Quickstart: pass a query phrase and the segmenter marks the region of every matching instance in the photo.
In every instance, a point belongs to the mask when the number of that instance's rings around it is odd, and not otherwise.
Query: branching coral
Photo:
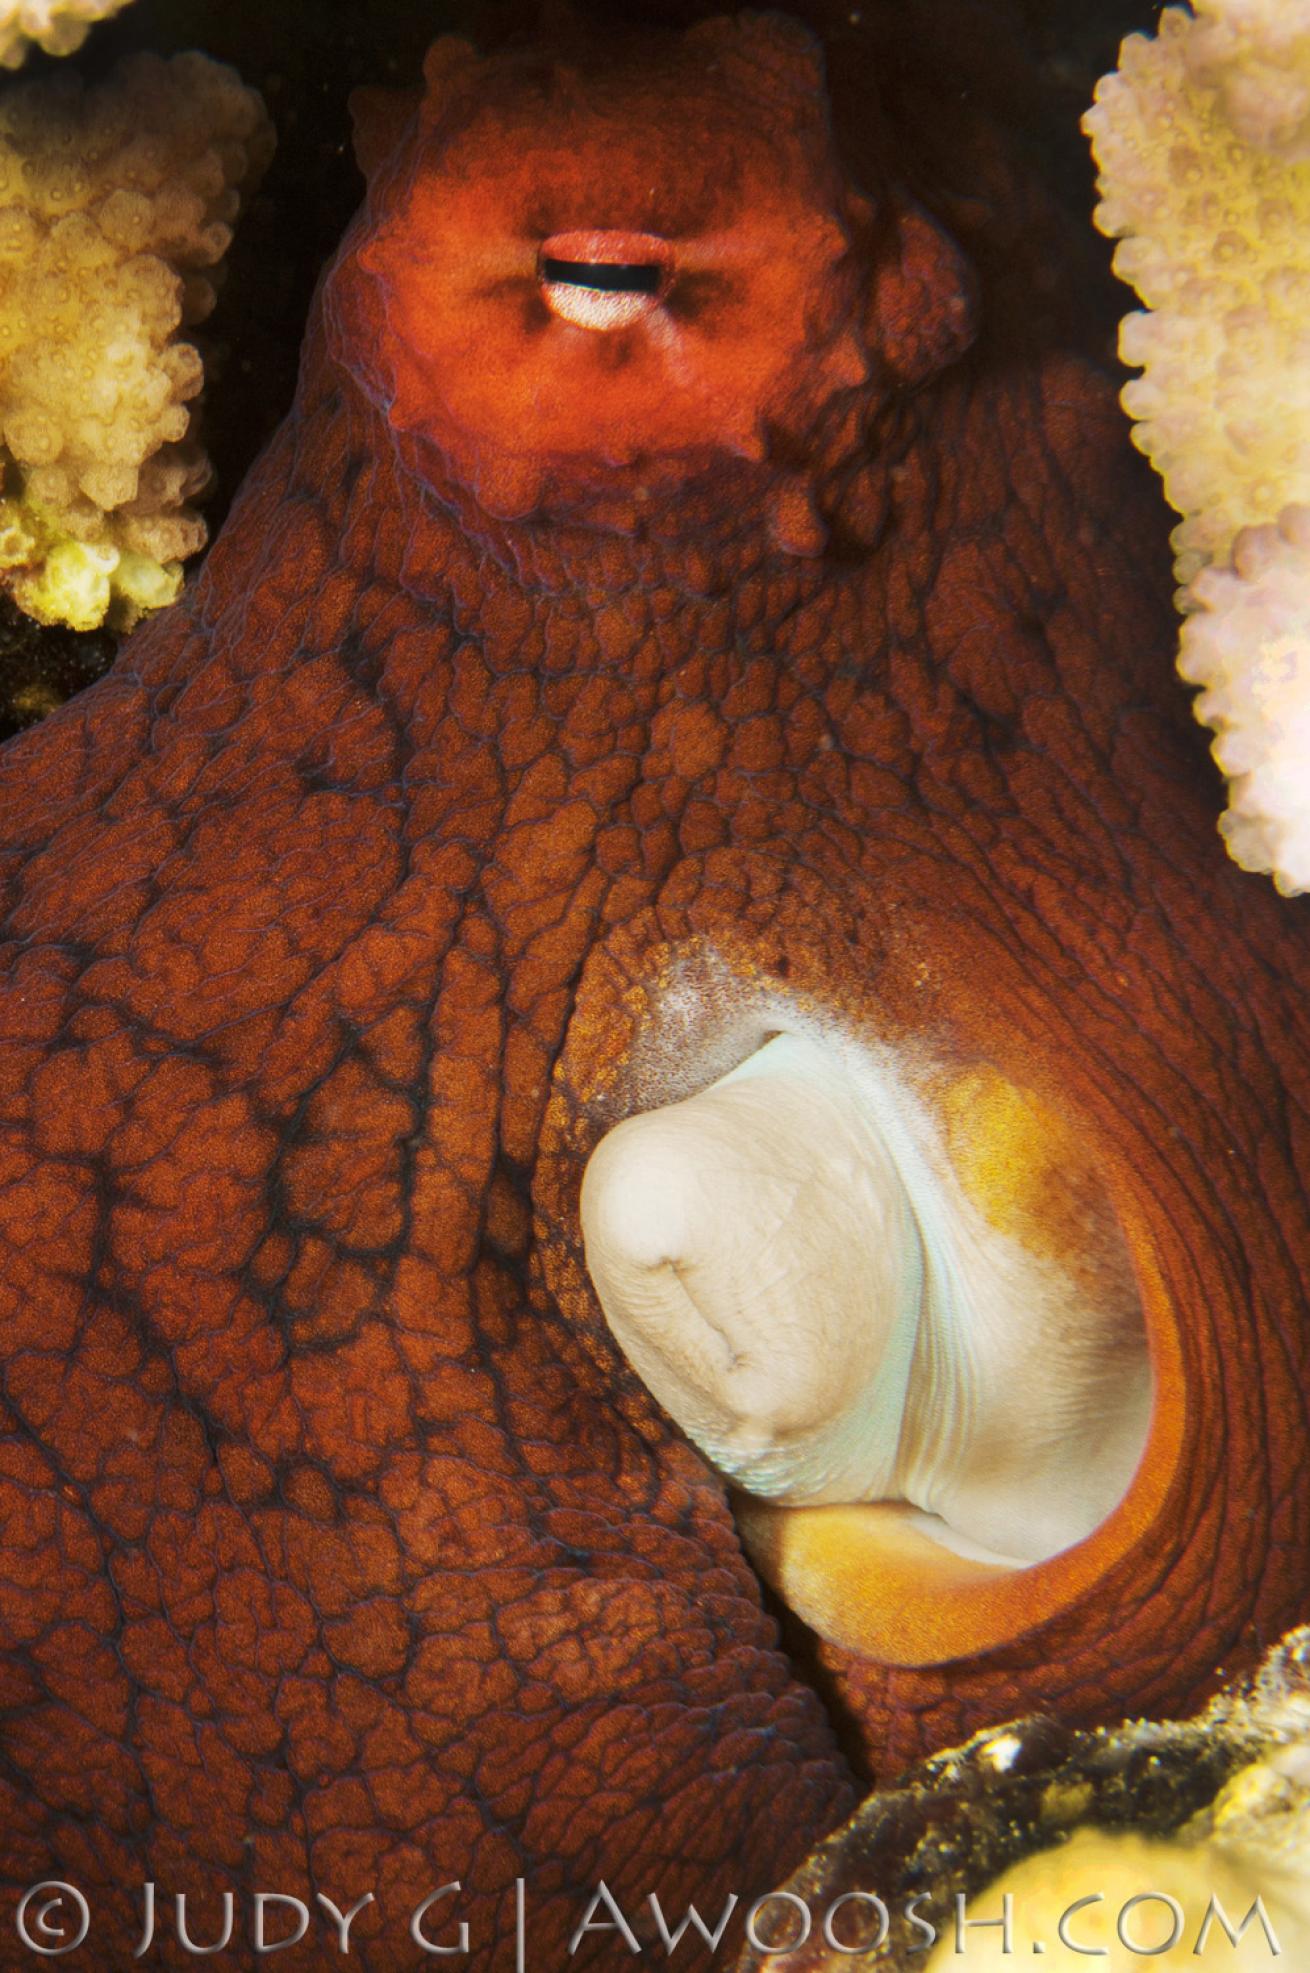
[[[177,594],[181,560],[204,543],[205,525],[189,504],[209,478],[209,467],[192,431],[192,403],[204,382],[200,355],[177,331],[201,320],[214,304],[214,270],[226,250],[242,193],[272,155],[272,131],[260,98],[229,69],[195,53],[167,60],[137,56],[95,89],[64,76],[15,87],[0,98],[0,417],[6,497],[0,500],[0,577],[24,609],[40,620],[90,628],[107,618],[127,621]]]
[[[81,45],[91,25],[120,11],[128,0],[4,0],[0,7],[0,66],[14,68],[21,65],[31,44],[38,44],[47,54],[64,55],[73,52]]]
[[[1218,89],[1230,126],[1246,144],[1278,154],[1290,161],[1310,160],[1310,14],[1302,0],[1205,0],[1188,40],[1187,59],[1192,75]]]
[[[1310,508],[1286,507],[1277,524],[1243,530],[1235,541],[1231,566],[1203,568],[1191,587],[1190,601],[1200,607],[1183,622],[1179,667],[1185,679],[1205,688],[1197,702],[1197,715],[1216,731],[1213,753],[1230,780],[1232,806],[1220,825],[1235,859],[1248,869],[1274,868],[1284,888],[1307,888],[1306,845],[1310,843]]]
[[[1198,716],[1221,729],[1215,755],[1234,780],[1225,831],[1232,854],[1246,869],[1269,870],[1286,892],[1310,889],[1310,810],[1299,793],[1310,714],[1310,592],[1294,605],[1295,566],[1306,567],[1299,519],[1274,532],[1283,511],[1310,501],[1310,0],[1203,0],[1196,17],[1176,7],[1163,12],[1158,38],[1128,37],[1118,72],[1103,79],[1085,122],[1101,174],[1097,224],[1119,240],[1114,266],[1149,306],[1122,323],[1120,354],[1144,373],[1122,393],[1138,444],[1161,473],[1170,502],[1185,516],[1173,535],[1183,610],[1205,610],[1207,619],[1184,634],[1184,676],[1211,689],[1198,700]],[[1232,565],[1226,580],[1197,581],[1202,571],[1226,561],[1242,528],[1269,530]]]

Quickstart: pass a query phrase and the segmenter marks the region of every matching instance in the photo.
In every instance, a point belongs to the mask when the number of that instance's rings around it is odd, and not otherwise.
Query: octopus
[[[912,194],[878,118],[836,137],[817,43],[783,16],[756,14],[647,37],[431,48],[419,90],[359,95],[356,141],[369,192],[315,300],[296,399],[182,602],[132,635],[109,674],[3,755],[0,1605],[6,1896],[50,1879],[85,1895],[94,1965],[126,1963],[153,1888],[158,1963],[191,1964],[184,1936],[252,1966],[254,1900],[292,1968],[334,1964],[344,1939],[365,1968],[413,1964],[410,1919],[480,1970],[507,1964],[520,1906],[537,1966],[628,1963],[611,1897],[641,1937],[776,1885],[877,1777],[1021,1711],[1080,1726],[1200,1700],[1308,1611],[1307,918],[1224,859],[1209,768],[1171,675],[1172,622],[1158,498],[1127,445],[1111,379],[1073,347],[1040,205],[1013,204],[1001,252],[989,216],[1009,195],[1004,158],[983,144],[948,215]]]

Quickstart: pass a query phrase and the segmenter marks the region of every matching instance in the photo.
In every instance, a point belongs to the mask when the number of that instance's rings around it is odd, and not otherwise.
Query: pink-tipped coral
[[[1097,225],[1119,239],[1114,266],[1148,306],[1122,322],[1119,351],[1144,373],[1123,389],[1136,441],[1162,475],[1167,496],[1184,517],[1173,535],[1182,609],[1207,611],[1204,623],[1183,636],[1183,676],[1211,687],[1197,703],[1198,717],[1219,728],[1215,755],[1233,780],[1231,812],[1222,825],[1233,857],[1246,868],[1270,872],[1285,892],[1310,888],[1310,829],[1301,788],[1310,776],[1310,589],[1302,521],[1293,514],[1279,532],[1279,517],[1310,502],[1310,0],[1199,0],[1197,14],[1166,8],[1156,39],[1133,34],[1122,45],[1119,71],[1102,79],[1085,121],[1101,176]],[[1243,529],[1257,528],[1223,579],[1219,575]]]
[[[1272,872],[1279,888],[1288,894],[1310,890],[1310,507],[1286,507],[1276,524],[1243,530],[1235,541],[1231,566],[1204,568],[1191,585],[1190,600],[1198,608],[1184,620],[1178,666],[1185,680],[1204,688],[1196,704],[1197,715],[1217,732],[1213,753],[1229,779],[1230,808],[1220,825],[1232,855],[1245,869]]]

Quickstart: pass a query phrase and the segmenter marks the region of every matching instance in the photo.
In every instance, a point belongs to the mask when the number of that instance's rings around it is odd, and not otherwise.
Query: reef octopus
[[[438,40],[418,94],[363,93],[356,121],[369,196],[318,293],[296,400],[187,596],[127,642],[112,673],[4,755],[3,1442],[0,1469],[6,1883],[67,1879],[89,1900],[94,1964],[126,1963],[156,1885],[159,1961],[183,1966],[171,1899],[201,1944],[242,1913],[224,1963],[254,1964],[246,1901],[260,1891],[304,1899],[313,1924],[287,1966],[336,1963],[335,1902],[364,1967],[412,1964],[408,1917],[434,1889],[427,1936],[506,1966],[522,1879],[535,1966],[560,1966],[601,1878],[638,1927],[768,1888],[848,1810],[864,1777],[1023,1710],[1085,1723],[1195,1699],[1308,1610],[1307,917],[1230,866],[1214,834],[1212,774],[1175,685],[1163,518],[1104,376],[1022,318],[984,251],[902,190],[886,132],[835,142],[816,44],[781,16],[743,16],[654,40],[498,51]],[[569,1964],[628,1963],[628,1945],[601,1913]]]

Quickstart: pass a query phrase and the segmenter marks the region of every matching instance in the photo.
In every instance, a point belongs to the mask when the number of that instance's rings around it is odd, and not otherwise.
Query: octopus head
[[[954,246],[920,210],[889,190],[869,197],[846,184],[834,146],[818,48],[801,28],[777,15],[705,21],[679,39],[480,56],[463,40],[441,39],[428,54],[422,101],[362,91],[355,101],[358,151],[371,185],[364,217],[335,270],[328,312],[337,352],[434,473],[470,488],[486,511],[503,516],[604,508],[614,516],[707,477],[759,489],[780,546],[811,553],[823,543],[813,498],[818,456],[831,460],[833,427],[860,433],[859,405],[920,382],[971,340],[968,271]]]

